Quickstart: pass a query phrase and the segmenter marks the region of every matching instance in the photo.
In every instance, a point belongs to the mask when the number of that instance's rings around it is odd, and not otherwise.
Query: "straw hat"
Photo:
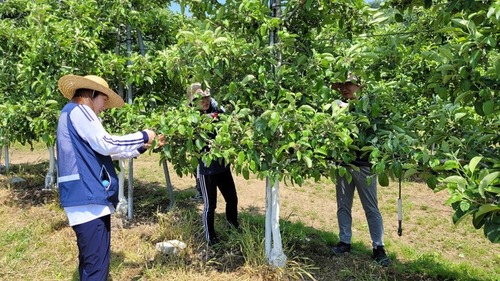
[[[106,108],[122,107],[124,103],[123,99],[119,95],[109,88],[108,83],[102,78],[98,76],[92,75],[81,76],[69,74],[64,76],[59,79],[58,84],[59,89],[66,98],[72,99],[74,94],[77,89],[88,89],[97,91],[106,95],[108,99],[105,104]]]

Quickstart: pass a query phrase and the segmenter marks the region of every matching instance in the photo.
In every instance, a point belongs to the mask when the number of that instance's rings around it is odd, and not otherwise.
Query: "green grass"
[[[307,183],[301,187],[281,187],[283,198],[280,225],[283,247],[288,259],[286,267],[281,269],[268,266],[264,246],[264,214],[255,206],[240,213],[241,232],[230,228],[222,211],[216,213],[216,228],[223,242],[215,247],[208,247],[204,241],[200,215],[201,207],[188,199],[195,193],[193,179],[173,179],[176,202],[173,209],[167,212],[168,198],[161,169],[153,156],[145,156],[134,172],[134,219],[130,222],[113,216],[111,276],[113,280],[358,280],[500,280],[500,245],[488,242],[479,231],[466,223],[456,226],[451,225],[448,209],[418,184],[405,183],[403,197],[404,214],[403,237],[395,235],[398,190],[395,184],[379,190],[381,210],[384,215],[387,251],[393,262],[389,268],[383,268],[373,263],[370,258],[371,251],[366,222],[359,201],[355,202],[354,232],[352,253],[339,257],[330,257],[329,246],[338,242],[335,212],[323,213],[318,208],[325,204],[335,206],[334,186],[329,182]],[[26,180],[23,184],[7,185],[9,178],[0,174],[0,280],[77,280],[77,252],[74,234],[57,200],[57,193],[41,191],[48,163],[12,165],[11,173]],[[177,256],[166,256],[155,252],[155,243],[178,238],[189,246]]]

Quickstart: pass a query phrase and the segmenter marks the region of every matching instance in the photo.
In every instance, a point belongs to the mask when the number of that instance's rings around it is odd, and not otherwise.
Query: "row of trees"
[[[381,185],[387,185],[390,179],[407,179],[417,174],[435,190],[448,189],[456,223],[472,214],[474,227],[483,228],[486,237],[493,242],[500,242],[500,132],[499,97],[500,64],[499,55],[500,3],[496,1],[383,1],[376,9],[359,0],[299,0],[281,1],[281,18],[272,17],[268,1],[250,0],[203,1],[191,0],[178,1],[183,9],[189,7],[190,17],[172,13],[168,8],[171,1],[11,0],[0,3],[0,83],[1,115],[0,134],[4,146],[15,141],[25,144],[41,140],[53,146],[58,112],[65,102],[56,89],[57,78],[68,73],[83,74],[92,73],[106,77],[126,99],[126,90],[133,90],[135,98],[132,104],[109,112],[104,118],[111,131],[121,133],[144,127],[155,127],[170,140],[164,150],[164,155],[181,175],[191,173],[204,143],[210,142],[212,149],[205,160],[223,157],[247,178],[252,174],[301,185],[306,179],[333,178],[346,172],[339,162],[351,162],[357,150],[369,155]],[[185,106],[185,86],[194,81],[202,81],[220,102],[230,106],[229,114],[222,117],[223,122],[213,123]],[[355,72],[364,84],[363,97],[358,101],[361,111],[347,114],[332,101],[338,96],[330,87],[331,83],[344,80],[348,72]],[[270,46],[269,33],[276,29],[280,43]],[[216,140],[208,140],[205,131],[218,130]]]

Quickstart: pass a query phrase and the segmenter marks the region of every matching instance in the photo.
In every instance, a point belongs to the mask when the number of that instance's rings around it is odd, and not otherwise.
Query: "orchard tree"
[[[408,124],[403,127],[406,134],[416,140],[406,155],[406,168],[416,168],[421,172],[420,176],[427,179],[429,186],[437,191],[447,188],[451,194],[448,203],[456,210],[452,220],[457,223],[471,214],[475,228],[483,228],[485,236],[492,242],[498,242],[500,238],[500,224],[499,171],[498,160],[500,139],[497,132],[500,125],[498,111],[500,100],[498,96],[498,80],[500,73],[498,39],[500,7],[495,1],[469,1],[465,2],[431,1],[418,2],[386,1],[382,7],[389,23],[383,24],[384,35],[370,41],[376,46],[385,47],[389,42],[390,52],[376,51],[383,56],[373,69],[382,69],[373,73],[384,83],[391,86],[386,88],[397,99],[407,103],[398,103],[400,115]]]
[[[335,178],[337,174],[346,174],[342,164],[349,164],[359,152],[369,155],[381,185],[387,185],[390,179],[406,179],[417,173],[436,191],[446,187],[452,194],[448,203],[455,209],[454,221],[458,222],[470,214],[476,227],[483,228],[486,236],[495,243],[500,240],[499,197],[499,110],[498,83],[500,75],[498,35],[500,12],[498,1],[383,1],[376,10],[362,1],[298,0],[284,1],[280,9],[281,17],[272,17],[269,1],[251,0],[202,1],[194,0],[179,1],[184,9],[189,6],[192,16],[173,15],[167,8],[171,1],[3,1],[0,5],[0,48],[5,55],[1,57],[0,84],[2,106],[0,132],[4,140],[28,143],[41,139],[52,145],[58,111],[66,101],[57,93],[56,80],[68,72],[81,75],[92,73],[103,76],[125,97],[124,91],[136,93],[134,103],[104,116],[110,130],[123,132],[145,126],[156,128],[170,139],[163,153],[180,175],[190,174],[200,157],[208,163],[222,157],[247,179],[251,174],[292,184],[302,184],[306,179]],[[186,105],[185,87],[196,80],[202,82],[229,112],[218,123],[202,116]],[[356,73],[365,85],[358,103],[359,111],[349,113],[339,108],[334,101],[339,96],[330,87],[332,83],[344,80],[348,72]],[[269,34],[275,31],[279,41],[270,44]],[[207,143],[212,148],[208,154],[200,153]],[[216,139],[208,139],[208,131],[217,131]]]

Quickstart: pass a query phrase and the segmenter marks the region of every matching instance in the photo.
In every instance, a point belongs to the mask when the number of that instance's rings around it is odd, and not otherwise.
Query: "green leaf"
[[[186,127],[185,126],[181,124],[182,125],[180,125],[177,127],[179,134],[184,135],[185,135],[186,131]]]
[[[312,160],[307,156],[303,156],[303,158],[306,163],[306,165],[308,168],[312,168]]]
[[[446,170],[458,169],[459,167],[459,163],[457,161],[453,160],[448,160],[444,163],[443,168]]]
[[[455,67],[454,66],[449,64],[447,64],[439,66],[436,70],[442,72],[450,71],[451,70],[455,70]]]
[[[416,169],[411,168],[411,169],[406,170],[403,177],[404,179],[408,179],[409,178],[418,172]]]
[[[495,214],[490,217],[490,218],[486,220],[484,228],[484,233],[485,235],[491,242],[496,243],[500,243],[500,216],[499,214]]]
[[[483,103],[482,108],[485,116],[492,114],[494,111],[494,103],[490,100],[488,100]]]
[[[482,157],[481,156],[477,156],[470,160],[470,161],[468,165],[469,170],[471,173],[471,175],[475,173],[474,172],[478,164],[482,159]]]
[[[58,104],[59,103],[55,100],[47,100],[45,104],[48,105],[54,104]]]
[[[395,21],[400,23],[404,21],[402,20],[404,20],[402,15],[400,14],[402,13],[395,13]]]
[[[381,23],[387,20],[389,18],[384,16],[383,17],[379,17],[374,19],[374,20],[369,23],[371,25]]]
[[[238,158],[237,161],[238,165],[242,165],[242,163],[243,163],[245,159],[245,155],[244,151],[240,151],[238,154]]]
[[[485,114],[483,110],[483,103],[480,101],[478,101],[474,103],[474,108],[477,114],[481,116],[485,116]]]
[[[384,173],[379,174],[378,177],[378,181],[380,186],[388,186],[389,184],[389,179],[387,173],[384,172]]]
[[[306,3],[306,4],[305,7],[306,5],[306,10],[310,10],[312,3],[313,0],[307,0]]]
[[[454,101],[455,105],[456,104],[474,94],[472,93],[474,92],[467,90],[465,91],[464,91],[459,95],[457,97]]]
[[[500,206],[499,205],[491,204],[483,204],[485,205],[481,205],[478,210],[475,214],[477,216],[481,216],[488,213],[500,210]]]
[[[476,213],[473,213],[473,217],[472,222],[475,229],[479,229],[485,224],[486,218],[486,214],[485,214],[478,216],[476,211]]]
[[[255,76],[250,74],[248,75],[246,75],[242,81],[242,85],[243,83],[244,85],[251,81],[255,79]]]
[[[490,36],[487,36],[484,40],[489,46],[494,47],[497,45],[497,42],[495,38]]]
[[[426,180],[427,184],[430,188],[434,190],[437,187],[438,181],[436,176],[431,176]]]
[[[460,204],[460,209],[465,212],[469,210],[470,208],[470,203],[467,201],[461,201]]]
[[[458,208],[454,213],[452,219],[454,224],[456,225],[462,221],[468,215],[472,213],[469,209],[469,211],[464,211],[460,208]],[[461,203],[462,203],[461,201],[460,205],[461,207]]]
[[[225,37],[219,37],[215,39],[214,42],[215,44],[222,43],[227,43],[228,41],[229,40]]]
[[[244,167],[242,170],[243,177],[247,180],[249,179],[249,171],[247,167]]]
[[[462,186],[466,186],[467,185],[467,181],[463,177],[454,175],[455,176],[450,176],[442,180],[443,182],[450,183],[454,183]]]
[[[479,187],[478,187],[480,192],[485,190],[488,186],[490,186],[492,182],[500,176],[500,172],[498,171],[496,172],[494,172],[487,175],[480,181]]]
[[[313,113],[317,112],[316,111],[314,108],[309,105],[303,105],[299,107],[300,112],[301,111],[305,111]]]

